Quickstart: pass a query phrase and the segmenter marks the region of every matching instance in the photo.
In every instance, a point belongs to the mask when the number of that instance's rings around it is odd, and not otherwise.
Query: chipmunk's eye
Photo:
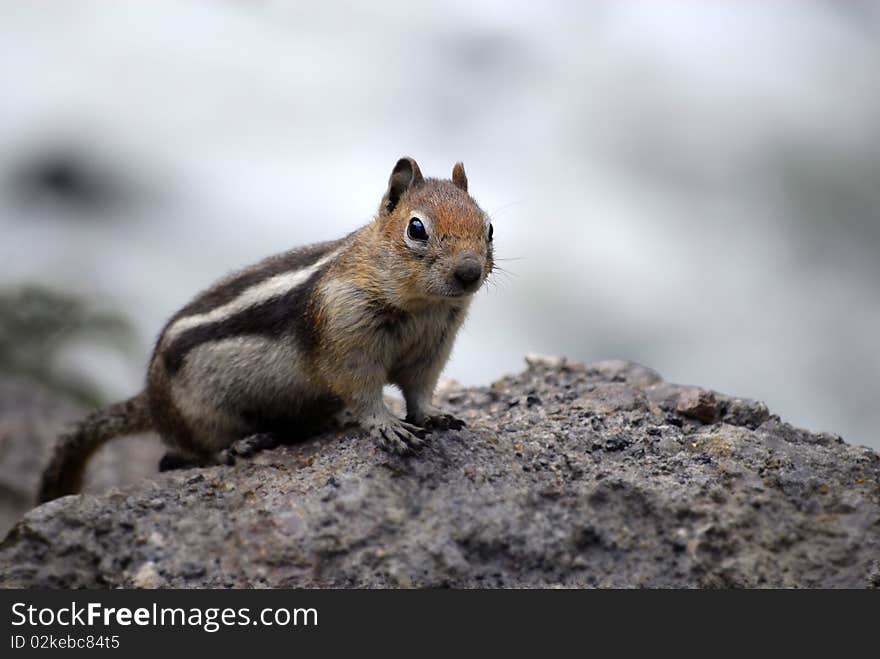
[[[411,240],[428,241],[428,235],[424,225],[420,219],[414,217],[410,219],[407,230],[407,234]]]
[[[493,238],[493,227],[491,223],[490,222],[488,233],[488,238],[489,242],[491,242]]]

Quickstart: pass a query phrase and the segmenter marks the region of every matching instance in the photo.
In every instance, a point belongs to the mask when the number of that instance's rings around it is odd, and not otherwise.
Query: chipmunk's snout
[[[454,269],[453,274],[456,283],[464,290],[469,291],[476,289],[483,273],[483,262],[474,252],[466,251],[459,256],[458,261]]]

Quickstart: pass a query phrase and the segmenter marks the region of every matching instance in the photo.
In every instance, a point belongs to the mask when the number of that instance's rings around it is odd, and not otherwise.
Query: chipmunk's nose
[[[468,288],[478,281],[482,275],[482,264],[478,257],[470,251],[461,256],[454,270],[454,276],[457,282],[464,288]]]

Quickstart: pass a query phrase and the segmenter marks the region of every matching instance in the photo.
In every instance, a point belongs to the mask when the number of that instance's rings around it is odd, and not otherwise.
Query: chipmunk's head
[[[453,167],[451,180],[424,179],[416,162],[410,158],[401,158],[394,167],[380,209],[378,219],[384,242],[393,246],[399,265],[401,280],[410,284],[405,294],[409,297],[460,299],[469,296],[479,289],[493,267],[492,247],[493,229],[488,217],[468,193],[468,182],[462,162]]]

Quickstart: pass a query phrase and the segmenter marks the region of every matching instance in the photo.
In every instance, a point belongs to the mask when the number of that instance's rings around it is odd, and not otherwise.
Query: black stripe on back
[[[270,338],[278,338],[292,333],[305,350],[310,350],[318,342],[318,330],[315,323],[312,300],[315,285],[331,265],[326,263],[315,271],[306,281],[284,294],[248,308],[223,320],[194,327],[184,331],[171,342],[163,352],[164,365],[170,374],[176,373],[182,366],[188,353],[203,343],[219,341],[239,336],[256,336]]]
[[[246,290],[262,281],[283,273],[304,269],[343,244],[348,237],[338,240],[319,243],[272,256],[246,269],[228,276],[199,295],[175,314],[166,325],[166,329],[177,320],[184,317],[206,313],[232,301]]]

